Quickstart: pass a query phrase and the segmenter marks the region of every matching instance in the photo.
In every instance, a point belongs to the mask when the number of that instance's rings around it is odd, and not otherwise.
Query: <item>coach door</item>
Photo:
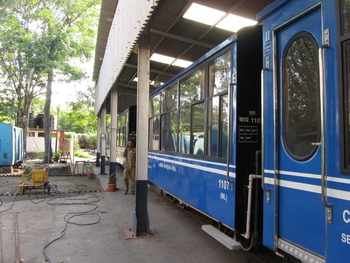
[[[287,250],[291,254],[290,249],[295,250],[301,253],[305,249],[324,257],[325,211],[321,201],[321,159],[322,151],[320,142],[321,138],[320,84],[319,61],[318,49],[322,44],[322,29],[320,9],[318,8],[290,21],[282,28],[275,30],[277,53],[277,64],[278,129],[277,140],[278,144],[277,167],[278,184],[277,189],[278,202],[277,207],[277,227],[278,247],[283,250]]]

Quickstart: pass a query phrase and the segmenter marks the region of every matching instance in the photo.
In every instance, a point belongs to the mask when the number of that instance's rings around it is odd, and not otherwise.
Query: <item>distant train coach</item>
[[[21,128],[8,124],[4,123],[0,123],[0,167],[7,166],[11,166],[15,164],[20,162],[23,158],[23,131]]]

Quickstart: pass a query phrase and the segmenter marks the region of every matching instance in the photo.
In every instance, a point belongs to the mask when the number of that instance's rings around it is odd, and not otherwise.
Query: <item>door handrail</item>
[[[264,186],[265,181],[264,168],[265,167],[264,164],[265,159],[264,156],[265,156],[264,151],[264,145],[265,147],[264,139],[265,135],[264,130],[264,95],[265,91],[264,87],[264,72],[270,70],[266,67],[261,70],[261,119],[262,117],[261,126],[261,132],[262,130],[261,138],[261,147],[262,151],[261,158],[261,177],[262,175],[261,186],[262,190],[266,192],[270,192],[270,190],[265,188],[265,184]],[[270,201],[271,200],[266,201],[269,203]]]
[[[324,51],[325,49],[330,48],[328,44],[319,47],[319,64],[320,86],[320,101],[321,113],[320,111],[321,117],[321,173],[321,198],[323,206],[330,209],[332,208],[332,204],[327,202],[327,195],[326,191],[327,187],[326,152],[326,143],[325,139],[326,135],[326,131],[325,127],[326,123],[326,115],[325,110],[326,112],[325,89],[326,88],[325,81],[325,76],[324,78],[325,71],[324,64],[325,66]],[[326,213],[328,214],[327,219],[328,223],[331,223],[332,220],[331,215],[331,210]]]
[[[233,184],[235,182],[231,180],[230,179],[230,166],[232,155],[231,157],[232,145],[232,131],[231,127],[232,123],[231,119],[232,117],[231,111],[232,113],[232,99],[231,88],[233,88],[235,80],[235,76],[232,73],[230,86],[228,92],[228,100],[229,98],[228,105],[228,130],[227,149],[227,155],[226,174],[226,179],[228,182]]]

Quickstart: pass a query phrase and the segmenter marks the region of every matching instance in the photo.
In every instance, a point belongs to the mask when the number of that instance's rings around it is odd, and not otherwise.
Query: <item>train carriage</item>
[[[263,142],[264,198],[264,245],[276,251],[282,251],[292,255],[303,262],[347,262],[350,257],[350,217],[349,138],[349,88],[348,84],[349,68],[349,25],[350,5],[349,1],[291,1],[279,0],[270,5],[257,16],[263,27],[264,68],[263,97],[263,122],[264,138]]]
[[[349,84],[350,69],[350,1],[277,0],[257,15],[259,25],[242,29],[150,94],[148,173],[149,181],[180,202],[193,208],[213,219],[215,225],[241,244],[247,250],[261,244],[286,258],[287,263],[291,257],[292,262],[333,263],[347,262],[350,257],[350,92]]]
[[[162,86],[151,94],[150,104],[149,161],[149,181],[153,183],[182,202],[202,212],[228,228],[237,231],[243,235],[246,234],[246,210],[248,199],[249,174],[257,174],[257,160],[261,147],[261,133],[260,76],[262,56],[261,47],[261,26],[256,26],[243,29],[194,63],[188,68]],[[255,233],[261,232],[261,216],[259,222],[255,219]],[[261,190],[256,190],[252,196],[261,200]],[[253,211],[252,218],[258,218],[258,206]]]

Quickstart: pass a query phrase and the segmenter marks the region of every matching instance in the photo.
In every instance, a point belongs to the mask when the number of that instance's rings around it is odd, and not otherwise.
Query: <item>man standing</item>
[[[134,146],[134,142],[132,141],[128,141],[127,145],[124,151],[123,155],[125,158],[125,164],[123,174],[123,178],[125,190],[125,195],[128,193],[129,189],[129,177],[131,180],[131,192],[134,196],[135,192],[135,175],[136,155],[136,149]]]

